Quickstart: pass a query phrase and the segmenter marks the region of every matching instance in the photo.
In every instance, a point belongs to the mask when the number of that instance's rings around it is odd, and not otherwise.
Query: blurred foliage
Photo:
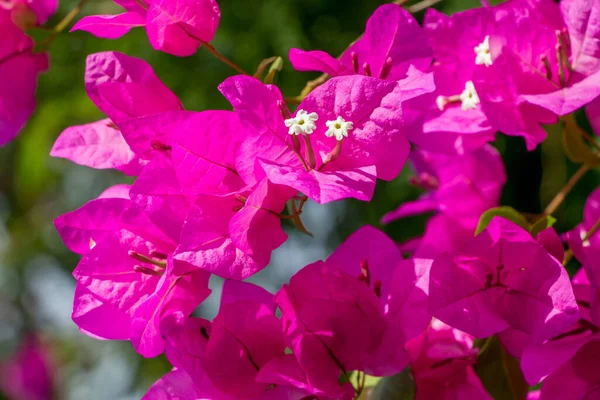
[[[83,32],[60,34],[50,48],[52,69],[39,80],[38,99],[39,107],[18,139],[0,150],[0,322],[0,358],[13,350],[19,336],[29,329],[41,330],[52,346],[59,369],[59,384],[70,381],[70,394],[58,393],[57,398],[107,398],[101,394],[88,394],[94,378],[85,371],[97,370],[106,377],[119,371],[111,365],[104,370],[97,366],[103,352],[113,352],[125,360],[125,368],[137,372],[133,384],[125,383],[124,392],[136,398],[158,377],[170,369],[164,358],[140,361],[128,343],[102,343],[81,335],[71,326],[71,337],[56,327],[56,321],[39,314],[44,306],[33,288],[41,287],[45,295],[72,298],[72,289],[74,282],[68,280],[61,286],[48,284],[52,271],[48,266],[70,273],[79,259],[63,246],[52,226],[53,218],[95,197],[112,184],[132,181],[118,173],[110,171],[94,171],[48,155],[54,140],[65,127],[97,120],[102,116],[85,94],[83,78],[86,55],[91,53],[113,50],[144,59],[152,65],[158,75],[182,100],[186,108],[192,110],[228,108],[228,104],[217,90],[217,85],[234,72],[202,48],[192,57],[179,58],[152,50],[142,29],[135,29],[117,41],[102,40]],[[285,96],[297,95],[307,81],[319,75],[295,72],[286,60],[289,48],[318,49],[337,55],[362,33],[367,17],[384,1],[370,0],[327,1],[323,0],[219,0],[222,16],[214,46],[252,74],[263,59],[280,55],[284,60],[283,69],[275,78]],[[529,213],[539,213],[578,167],[564,157],[559,136],[553,134],[546,143],[535,151],[527,153],[522,138],[499,136],[495,144],[503,155],[509,181],[503,193],[502,204]],[[406,183],[410,171],[406,170],[395,181],[378,185],[373,202],[368,204],[354,201],[337,204],[339,211],[329,244],[332,248],[363,223],[379,226],[380,217],[403,201],[417,197],[420,191]],[[598,172],[590,172],[575,188],[557,214],[556,230],[564,231],[579,223],[585,198],[600,182]],[[426,220],[425,216],[403,219],[383,228],[396,240],[405,240],[421,233]],[[104,14],[118,12],[118,8],[109,0],[90,0],[84,9],[84,14]],[[445,0],[435,6],[446,13],[480,5],[478,0]],[[53,26],[76,5],[76,0],[62,0],[59,12],[47,25]],[[69,327],[70,309],[69,303],[58,312]],[[583,120],[584,129],[591,129]]]

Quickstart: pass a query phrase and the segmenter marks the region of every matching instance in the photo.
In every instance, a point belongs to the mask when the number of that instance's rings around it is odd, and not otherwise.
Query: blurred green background
[[[234,72],[203,49],[189,58],[180,58],[153,51],[142,29],[136,29],[118,41],[101,40],[83,32],[60,34],[51,47],[51,70],[39,80],[37,111],[17,140],[0,149],[0,360],[10,357],[23,334],[32,331],[39,332],[50,350],[55,367],[56,399],[138,399],[157,378],[169,370],[170,366],[163,357],[145,361],[136,355],[129,343],[96,341],[80,333],[70,319],[74,281],[70,275],[79,258],[63,246],[52,225],[53,219],[61,213],[75,209],[101,193],[107,186],[132,181],[117,172],[92,170],[48,155],[55,138],[65,127],[97,120],[103,117],[85,94],[83,78],[86,55],[99,51],[116,50],[148,61],[162,80],[181,98],[188,110],[229,108],[216,86]],[[262,59],[276,55],[286,58],[289,48],[318,49],[337,55],[362,32],[367,18],[384,1],[368,0],[219,0],[222,16],[214,46],[249,72],[254,71]],[[305,223],[316,234],[314,239],[291,232],[290,241],[274,254],[272,265],[255,279],[272,291],[305,264],[325,256],[355,229],[364,224],[378,225],[380,217],[403,201],[417,197],[420,191],[407,184],[408,170],[391,183],[380,182],[372,204],[350,201],[320,207],[306,206]],[[505,188],[502,203],[526,212],[539,213],[577,168],[564,158],[559,137],[553,136],[534,152],[527,152],[520,138],[499,137],[496,143],[505,160],[509,181]],[[590,172],[575,188],[557,214],[559,232],[569,229],[579,222],[586,197],[600,182],[598,172]],[[308,80],[319,75],[295,72],[287,62],[276,81],[287,96],[296,95]],[[426,216],[400,220],[384,228],[394,239],[405,240],[422,232]],[[90,0],[82,14],[109,14],[119,12],[111,0]],[[445,0],[435,6],[446,13],[477,6],[478,0]],[[76,5],[75,0],[61,0],[60,11],[46,26],[53,26]],[[217,295],[200,310],[201,315],[214,315]]]

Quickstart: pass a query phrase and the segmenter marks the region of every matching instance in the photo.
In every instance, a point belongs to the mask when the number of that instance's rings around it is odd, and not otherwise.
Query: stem
[[[586,132],[583,129],[579,128],[578,130],[582,137],[588,141],[596,150],[600,152],[600,146],[597,141]]]
[[[411,13],[415,13],[419,12],[436,4],[442,1],[443,0],[424,0],[420,2],[409,7],[407,7],[407,11]]]
[[[584,242],[590,239],[592,235],[594,235],[600,228],[600,217],[586,234],[582,240],[582,242]],[[562,265],[566,266],[572,258],[573,257],[573,253],[571,249],[568,249],[565,253],[564,259]]]
[[[48,29],[51,31],[50,35],[40,42],[38,48],[45,52],[52,43],[59,33],[61,33],[73,20],[81,11],[83,7],[88,0],[81,0],[54,28]]]
[[[488,349],[492,342],[493,338],[493,336],[491,336],[487,338],[486,337],[485,341],[478,351],[478,356],[482,354]]]
[[[547,216],[553,214],[558,208],[562,203],[568,194],[573,188],[578,181],[591,169],[588,165],[582,165],[576,172],[568,181],[564,187],[558,192],[548,205],[544,211],[544,215]]]
[[[213,46],[210,43],[206,42],[202,42],[202,43],[207,50],[221,61],[232,68],[237,72],[244,75],[248,75],[244,70],[228,59]]]
[[[55,35],[63,31],[73,20],[81,11],[87,0],[80,0],[80,2],[53,28],[54,35]]]

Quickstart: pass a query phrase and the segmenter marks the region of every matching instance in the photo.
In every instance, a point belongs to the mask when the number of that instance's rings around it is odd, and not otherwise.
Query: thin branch
[[[582,165],[576,172],[568,181],[562,189],[558,192],[545,209],[544,214],[545,216],[552,215],[558,208],[562,203],[568,194],[573,188],[578,181],[591,169],[588,165]]]
[[[424,0],[411,6],[407,7],[407,11],[411,13],[417,13],[438,3],[442,1],[443,0]]]

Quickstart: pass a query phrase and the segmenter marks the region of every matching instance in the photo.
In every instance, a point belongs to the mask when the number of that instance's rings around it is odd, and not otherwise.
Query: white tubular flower
[[[465,89],[460,95],[461,105],[461,109],[464,111],[475,108],[481,102],[476,91],[474,85],[472,81],[467,81],[465,84]]]
[[[331,137],[335,136],[338,141],[341,141],[344,137],[348,137],[348,133],[353,127],[353,123],[350,121],[346,121],[339,115],[336,120],[332,121],[327,121],[325,125],[329,128],[325,133],[326,137]]]
[[[487,68],[493,64],[490,52],[489,41],[489,35],[484,38],[484,41],[474,48],[476,54],[475,65],[485,65]]]
[[[318,115],[316,112],[308,113],[304,110],[298,110],[295,117],[288,119],[284,120],[285,126],[289,128],[288,133],[291,135],[308,134],[312,134],[316,127],[315,121],[319,120],[318,119]]]

